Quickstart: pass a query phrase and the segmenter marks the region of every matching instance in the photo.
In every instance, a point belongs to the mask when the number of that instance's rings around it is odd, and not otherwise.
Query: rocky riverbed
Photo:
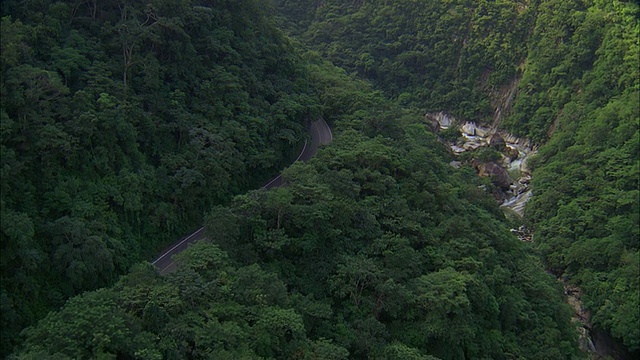
[[[527,139],[518,138],[506,132],[490,127],[484,127],[469,121],[460,121],[443,112],[426,114],[425,119],[429,127],[445,141],[458,159],[450,163],[453,167],[472,166],[479,175],[490,178],[493,187],[490,191],[505,212],[521,218],[523,217],[526,204],[533,194],[530,188],[531,171],[527,164],[527,160],[536,153],[537,148]],[[568,302],[575,310],[573,319],[579,332],[579,347],[589,355],[591,360],[618,359],[625,359],[629,358],[624,349],[605,333],[593,327],[590,320],[590,313],[582,306],[580,289],[570,285],[563,279],[558,279],[563,283]],[[523,225],[511,230],[521,241],[533,242],[533,233]]]
[[[464,164],[474,167],[479,175],[490,178],[494,188],[490,190],[505,211],[513,213],[520,217],[524,215],[524,208],[527,201],[531,196],[529,185],[531,178],[531,173],[527,165],[527,159],[535,153],[536,149],[529,140],[516,137],[506,132],[491,128],[480,126],[473,122],[466,121],[462,122],[443,112],[426,114],[425,118],[432,130],[445,136],[452,152],[458,156],[459,161],[455,161],[450,165],[458,167]]]

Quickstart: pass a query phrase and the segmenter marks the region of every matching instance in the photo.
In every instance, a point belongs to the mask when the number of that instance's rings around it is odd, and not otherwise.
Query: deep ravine
[[[425,118],[434,132],[443,131],[452,128],[459,130],[460,137],[453,141],[444,140],[449,146],[452,152],[460,158],[466,158],[466,165],[473,166],[480,176],[488,176],[496,188],[492,194],[507,216],[521,220],[524,216],[525,205],[534,194],[529,185],[532,178],[531,170],[527,165],[527,160],[536,154],[537,149],[529,140],[516,137],[506,132],[493,128],[486,128],[471,122],[463,122],[456,119],[444,112],[426,114]],[[575,310],[572,320],[576,325],[576,330],[579,335],[579,347],[593,360],[612,358],[618,360],[623,360],[629,358],[625,348],[608,334],[592,325],[590,312],[585,309],[581,301],[581,291],[578,287],[571,285],[563,278],[558,279],[563,285],[567,302]],[[501,158],[490,162],[475,160],[475,154],[484,148],[493,148],[501,154]],[[521,241],[534,242],[534,233],[521,224],[520,226],[511,230]],[[455,167],[463,166],[463,161],[454,161],[450,164]],[[470,155],[463,156],[464,152]]]

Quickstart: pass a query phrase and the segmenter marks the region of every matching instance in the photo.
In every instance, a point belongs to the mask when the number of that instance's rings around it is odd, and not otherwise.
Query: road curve
[[[161,275],[167,274],[176,270],[176,265],[172,259],[173,255],[177,254],[183,251],[192,243],[205,238],[205,228],[202,227],[193,233],[181,239],[163,252],[152,264],[156,266]],[[310,124],[309,129],[311,136],[311,140],[305,142],[301,152],[295,161],[306,161],[312,158],[316,153],[320,145],[329,144],[332,140],[332,133],[330,128],[324,119],[320,118]],[[281,175],[280,174],[262,187],[268,189],[280,187],[283,183]]]

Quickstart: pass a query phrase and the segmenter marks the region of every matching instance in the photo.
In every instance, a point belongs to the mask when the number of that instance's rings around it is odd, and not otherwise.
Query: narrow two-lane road
[[[162,275],[170,273],[176,270],[176,265],[172,259],[173,255],[177,254],[183,251],[192,243],[205,238],[205,228],[202,227],[193,233],[183,238],[171,246],[160,255],[152,264],[156,266]],[[329,144],[332,140],[332,132],[328,125],[324,119],[318,119],[310,124],[309,130],[311,135],[311,140],[305,142],[303,149],[295,161],[306,161],[312,158],[316,153],[320,145]],[[263,188],[268,189],[280,187],[283,184],[281,175],[278,176],[266,184]]]

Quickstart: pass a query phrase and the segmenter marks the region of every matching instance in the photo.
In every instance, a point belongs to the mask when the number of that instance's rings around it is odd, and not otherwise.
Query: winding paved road
[[[183,238],[163,252],[152,264],[157,267],[161,275],[167,274],[176,270],[176,265],[172,259],[173,255],[177,254],[183,251],[192,243],[205,238],[205,228],[202,227],[193,233]],[[332,142],[332,133],[328,125],[323,118],[311,123],[309,129],[311,136],[311,141],[305,141],[303,148],[301,152],[295,161],[306,161],[312,158],[317,151],[319,146]],[[281,175],[278,176],[262,187],[268,189],[280,187],[283,183]]]

